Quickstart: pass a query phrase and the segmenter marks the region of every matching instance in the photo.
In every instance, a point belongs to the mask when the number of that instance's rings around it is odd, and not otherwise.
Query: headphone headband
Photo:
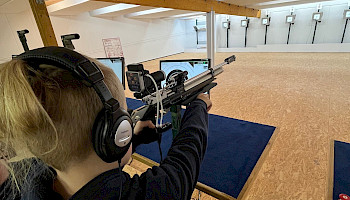
[[[16,59],[20,59],[28,62],[35,65],[31,67],[38,68],[38,64],[43,64],[60,65],[59,67],[67,70],[71,72],[75,75],[84,80],[86,85],[90,87],[97,82],[101,81],[104,78],[102,73],[95,63],[92,62],[80,54],[67,48],[51,46],[52,47],[46,47],[40,48],[25,52],[16,57]]]
[[[56,66],[59,65],[59,67],[67,70],[82,81],[82,83],[88,87],[93,87],[107,110],[115,111],[120,107],[119,102],[114,99],[110,92],[108,88],[103,81],[104,75],[96,64],[92,62],[82,55],[76,52],[66,48],[60,47],[50,46],[52,47],[46,47],[40,48],[25,52],[16,57],[15,59],[20,59],[26,61],[29,65],[35,69],[38,69],[40,64],[47,64]]]

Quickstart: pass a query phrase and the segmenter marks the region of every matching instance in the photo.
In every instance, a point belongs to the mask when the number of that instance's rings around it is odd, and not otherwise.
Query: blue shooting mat
[[[201,167],[198,181],[204,184],[231,196],[237,198],[249,177],[270,139],[275,129],[275,127],[235,119],[211,114],[209,114],[209,124],[208,147]],[[159,163],[160,161],[160,155],[157,141],[147,145],[140,145],[136,150],[137,153]],[[167,154],[172,142],[172,133],[170,129],[169,131],[163,133],[161,147],[164,159]],[[127,104],[130,109],[134,109],[144,105],[141,101],[127,98]],[[171,122],[171,115],[167,113],[162,121]]]
[[[333,187],[333,198],[334,200],[338,200],[339,198],[339,194],[346,194],[350,196],[350,144],[348,143],[347,143],[339,141],[334,141],[334,166]]]

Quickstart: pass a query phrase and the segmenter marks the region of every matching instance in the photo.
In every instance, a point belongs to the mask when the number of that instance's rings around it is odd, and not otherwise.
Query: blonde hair
[[[102,108],[102,104],[98,96],[94,90],[84,85],[67,71],[50,65],[40,65],[40,70],[33,70],[28,64],[21,60],[13,60],[0,65],[0,142],[4,144],[3,153],[11,157],[10,161],[20,161],[24,159],[33,157],[38,158],[50,166],[63,172],[71,162],[78,162],[85,159],[93,150],[91,139],[91,134],[94,121],[98,113]],[[113,70],[96,61],[93,61],[99,66],[105,77],[105,82],[113,95],[119,102],[122,107],[126,108],[126,103],[122,85]]]

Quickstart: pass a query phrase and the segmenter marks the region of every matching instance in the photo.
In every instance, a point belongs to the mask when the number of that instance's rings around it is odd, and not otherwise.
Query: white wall
[[[323,21],[318,25],[314,44],[320,44],[335,43],[340,44],[345,22],[343,15],[344,10],[348,8],[348,0],[336,0],[334,1],[322,2]],[[312,13],[317,11],[317,3],[294,5],[296,17],[295,25],[292,25],[289,44],[311,44],[315,23],[312,19]],[[285,17],[290,14],[290,10],[291,6],[270,9],[271,24],[268,28],[267,41],[267,45],[286,44],[288,32],[289,24],[285,23]],[[231,28],[229,31],[229,48],[240,48],[244,47],[245,28],[240,26],[240,21],[246,18],[241,16],[229,16],[231,23]],[[256,47],[259,45],[264,45],[265,26],[261,24],[261,19],[257,18],[249,18],[250,22],[247,34],[247,47]],[[226,15],[217,15],[216,18],[217,44],[217,48],[226,48],[226,30],[222,26],[222,22],[226,20]],[[195,19],[186,20],[186,26],[187,40],[185,48],[189,51],[196,48],[195,32],[192,27],[195,22]],[[344,43],[350,43],[350,25],[348,25],[347,31],[344,39]],[[262,10],[262,16],[265,17],[266,10]],[[350,52],[347,46],[346,49],[339,48]],[[283,51],[283,45],[278,47]],[[326,48],[323,44],[321,48]],[[334,49],[333,45],[330,50]],[[309,50],[313,51],[311,47]],[[293,52],[295,49],[293,46]],[[287,48],[285,51],[289,51]],[[255,49],[254,51],[259,51]]]
[[[194,20],[183,20],[185,24],[186,37],[185,40],[185,49],[196,48],[197,48],[197,43],[196,45],[197,40],[196,31],[195,33],[194,26],[196,26],[196,19],[192,19]],[[199,31],[198,34],[198,40],[201,41],[206,41],[206,39],[207,35],[205,31]],[[205,16],[196,17],[201,24],[206,20],[206,18]],[[203,27],[206,25],[200,25],[199,27]]]
[[[184,51],[185,34],[185,22],[182,20],[163,20],[159,19],[153,20],[130,19],[122,17],[107,19],[92,17],[87,13],[76,16],[50,16],[51,20],[57,39],[59,46],[62,46],[60,36],[65,34],[76,33],[80,33],[80,39],[72,41],[78,51],[92,57],[105,57],[102,39],[109,38],[120,37],[125,58],[126,64],[144,61],[179,53]],[[0,26],[2,31],[0,31],[0,63],[10,59],[11,55],[23,52],[23,48],[18,38],[16,30],[27,29],[31,32],[26,34],[29,48],[31,49],[43,46],[40,35],[30,8],[29,3],[27,9],[21,13],[11,14],[0,14]]]
[[[340,43],[345,23],[343,16],[344,9],[348,9],[348,0],[335,0],[337,1],[322,2],[323,8],[320,12],[323,12],[323,19],[321,23],[318,23],[315,40],[314,44],[331,43]],[[313,3],[309,4],[297,5],[295,7],[296,20],[294,25],[292,25],[289,44],[311,44],[315,25],[315,21],[312,21],[312,13],[317,11],[317,3]],[[286,44],[289,24],[285,23],[285,17],[290,14],[290,7],[269,8],[271,20],[271,24],[268,28],[267,39],[267,44]],[[265,26],[261,24],[261,19],[254,18],[250,18],[250,22],[247,34],[247,47],[253,47],[264,44]],[[229,47],[244,47],[244,36],[245,28],[240,27],[240,20],[245,17],[233,16],[229,16],[231,21],[231,28],[229,31]],[[226,30],[221,25],[223,21],[226,21],[226,15],[218,15],[216,21],[218,25],[217,34],[218,38],[217,39],[218,48],[226,47]],[[350,28],[349,26],[343,43],[350,43]],[[265,17],[266,11],[262,9],[262,16]]]
[[[105,57],[104,47],[103,49],[102,39],[107,38],[120,37],[126,63],[132,63],[144,61],[182,52],[184,51],[185,28],[184,27],[185,23],[180,20],[147,20],[131,19],[120,17],[113,19],[101,19],[103,18],[90,17],[88,13],[77,16],[72,16],[62,17],[52,16],[51,20],[57,37],[64,34],[75,33],[80,33],[80,39],[74,42],[76,50],[93,57]]]
[[[10,60],[12,55],[15,55],[23,52],[24,51],[22,46],[17,35],[18,30],[28,29],[31,33],[27,34],[26,33],[28,45],[31,48],[40,47],[43,45],[40,36],[39,32],[36,26],[34,17],[32,14],[31,10],[26,9],[17,13],[0,13],[0,25],[1,29],[0,34],[0,63]],[[28,1],[23,1],[22,3],[29,7]]]

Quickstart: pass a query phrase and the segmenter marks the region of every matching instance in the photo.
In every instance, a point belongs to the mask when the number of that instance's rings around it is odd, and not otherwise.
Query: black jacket
[[[166,158],[161,162],[160,166],[149,169],[140,176],[136,175],[132,177],[123,171],[121,175],[118,169],[114,169],[103,173],[93,179],[71,197],[72,200],[84,199],[85,200],[92,199],[115,200],[119,199],[120,177],[123,183],[122,190],[122,199],[190,199],[198,178],[200,166],[206,150],[207,145],[208,123],[208,115],[206,109],[206,104],[201,100],[194,100],[187,108],[183,117],[179,134],[174,139],[171,147]],[[44,199],[62,199],[59,195],[52,190],[52,186],[53,180],[48,180],[42,176],[38,176],[41,178],[34,179],[34,188],[27,193],[23,194],[21,199],[29,200]]]

